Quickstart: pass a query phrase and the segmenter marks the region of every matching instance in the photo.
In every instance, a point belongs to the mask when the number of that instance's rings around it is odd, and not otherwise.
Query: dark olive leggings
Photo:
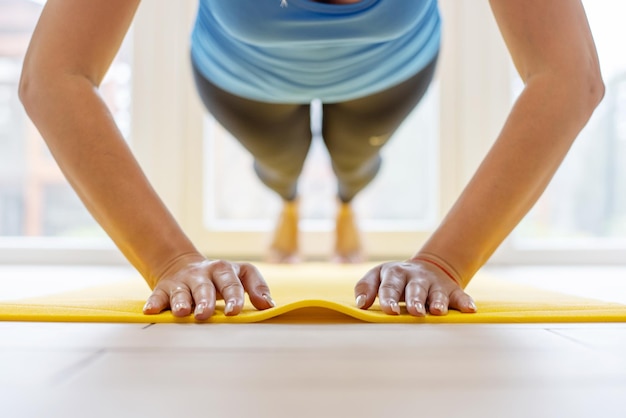
[[[225,92],[205,79],[194,66],[194,76],[199,95],[210,114],[254,156],[254,168],[261,181],[286,200],[293,200],[297,195],[297,184],[312,139],[309,104],[281,104],[261,102],[247,99]],[[358,99],[336,103],[322,104],[322,136],[329,153],[338,182],[338,197],[344,202],[349,202],[367,185],[374,179],[381,165],[380,149],[421,99],[432,81],[437,59],[407,81],[381,92]]]

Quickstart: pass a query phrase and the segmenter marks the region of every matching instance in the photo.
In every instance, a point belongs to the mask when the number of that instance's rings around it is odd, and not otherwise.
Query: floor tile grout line
[[[557,330],[553,329],[547,329],[545,330],[549,332],[564,339],[568,340],[576,344],[595,351],[597,350],[597,348],[589,344],[583,342],[573,337],[568,336],[561,333]]]
[[[81,370],[87,367],[103,356],[107,351],[107,349],[103,348],[94,353],[79,361],[65,368],[54,375],[50,380],[51,386],[59,385],[70,379],[71,377],[75,375]]]

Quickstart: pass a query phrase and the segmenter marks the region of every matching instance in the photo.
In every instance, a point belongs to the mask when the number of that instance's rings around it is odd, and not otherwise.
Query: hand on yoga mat
[[[281,10],[278,0],[244,0],[240,1],[200,1],[188,55],[182,54],[189,62],[197,93],[207,112],[249,152],[256,178],[284,202],[271,247],[273,261],[292,262],[298,253],[298,187],[313,136],[321,136],[330,157],[339,205],[335,231],[337,261],[351,263],[362,260],[362,244],[350,204],[379,174],[386,145],[423,98],[434,79],[440,50],[441,24],[437,1],[386,1],[332,0],[299,1]],[[193,313],[201,321],[213,315],[217,298],[225,299],[225,315],[237,315],[243,308],[245,291],[259,310],[273,306],[266,283],[253,265],[205,260],[161,199],[119,128],[99,89],[139,7],[140,0],[46,1],[26,55],[19,84],[19,98],[67,179],[92,215],[154,290],[143,312],[152,315],[170,307],[177,318]],[[477,147],[494,142],[455,202],[416,256],[404,262],[385,263],[368,272],[356,287],[357,305],[367,310],[378,296],[383,311],[390,315],[402,313],[399,304],[404,299],[411,316],[444,315],[451,309],[474,313],[476,305],[462,289],[535,204],[604,95],[605,90],[594,42],[581,1],[489,0],[494,17],[524,85],[499,133],[492,138],[478,138]],[[177,149],[167,121],[158,119],[154,131],[158,143]],[[164,170],[158,187],[173,181],[167,172],[169,157],[166,152],[158,152],[153,169]],[[140,109],[140,119],[169,114],[166,106],[149,106],[157,111]],[[355,3],[321,13],[315,3]],[[415,193],[415,181],[398,177],[398,186]],[[185,163],[185,152],[172,156],[176,167]],[[148,91],[150,101],[159,97],[160,87]],[[410,135],[419,139],[425,128],[419,126]],[[312,112],[312,99],[319,100],[320,112]],[[382,195],[385,205],[403,205]],[[252,33],[257,41],[252,49],[246,41]],[[149,147],[140,147],[144,157],[151,157]],[[447,158],[454,164],[460,149]],[[473,74],[473,68],[464,68],[460,74]],[[227,158],[216,148],[215,159]],[[168,94],[155,103],[168,102]],[[390,164],[404,164],[404,157]],[[444,253],[447,262],[435,257]],[[191,219],[201,224],[201,215]]]
[[[401,311],[399,302],[406,301],[406,307],[409,314],[416,316],[424,316],[428,313],[435,315],[446,315],[449,309],[454,309],[466,313],[475,313],[477,309],[472,297],[463,291],[459,284],[440,267],[429,261],[412,259],[402,262],[390,262],[378,265],[366,273],[362,279],[355,285],[355,296],[357,306],[362,309],[367,309],[374,303],[377,294],[382,311],[390,315],[399,315]]]
[[[205,320],[212,316],[215,311],[216,300],[224,299],[225,303],[224,314],[228,316],[240,314],[244,304],[244,292],[248,293],[250,301],[257,309],[261,310],[276,306],[270,295],[270,290],[257,268],[248,263],[237,263],[218,260],[210,261],[199,255],[188,257],[180,258],[166,269],[156,281],[153,290],[143,310],[145,314],[157,314],[169,307],[175,317],[183,317],[193,313],[197,320]]]

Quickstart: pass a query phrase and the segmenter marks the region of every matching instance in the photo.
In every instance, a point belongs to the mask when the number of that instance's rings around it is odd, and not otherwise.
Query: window
[[[29,120],[18,97],[18,86],[24,55],[43,6],[44,1],[6,0],[0,3],[0,59],[0,242],[12,247],[37,248],[54,246],[63,247],[73,241],[91,242],[106,241],[105,234],[84,207],[63,176],[33,124]],[[130,131],[131,45],[127,39],[102,85],[101,92],[123,133],[128,137]],[[18,260],[3,251],[9,262]],[[40,238],[49,238],[45,243]]]
[[[444,29],[443,45],[435,82],[422,102],[383,150],[384,164],[380,176],[354,200],[358,218],[363,230],[367,254],[373,258],[409,257],[428,236],[456,197],[497,132],[494,128],[502,119],[502,106],[487,106],[476,112],[490,121],[479,122],[463,113],[466,109],[476,110],[475,100],[502,94],[498,87],[486,89],[479,83],[508,82],[507,76],[497,77],[484,73],[482,67],[491,65],[494,48],[504,48],[488,6],[443,0],[441,4]],[[209,116],[203,125],[187,117],[189,134],[186,184],[188,195],[185,226],[199,247],[212,256],[235,257],[260,257],[264,255],[281,201],[261,185],[251,169],[251,159],[231,137]],[[327,258],[333,247],[333,232],[335,183],[325,150],[318,137],[314,139],[301,181],[301,246],[306,258]],[[192,91],[187,115],[204,115],[204,110]],[[314,120],[319,110],[314,106],[312,111]],[[495,68],[506,70],[506,63]],[[470,55],[467,48],[476,53]]]
[[[570,262],[574,259],[580,262],[623,262],[626,249],[626,167],[626,112],[626,56],[623,52],[622,40],[626,38],[626,29],[620,20],[621,12],[626,12],[626,6],[605,0],[585,0],[584,4],[597,48],[606,89],[605,98],[579,136],[544,194],[528,215],[520,224],[509,241],[508,247],[510,259],[531,260],[539,262]],[[512,88],[516,94],[521,88],[521,82],[515,73]]]
[[[142,2],[133,25],[132,38],[126,40],[101,90],[151,182],[196,245],[210,256],[236,258],[261,257],[264,253],[280,202],[251,174],[249,157],[206,115],[193,84],[189,62],[189,36],[196,10],[197,2]],[[443,46],[435,82],[422,103],[384,150],[386,163],[382,174],[355,202],[370,256],[377,258],[407,257],[419,248],[460,193],[500,131],[516,92],[512,85],[510,59],[487,3],[440,0],[443,19]],[[608,94],[539,203],[493,258],[493,262],[519,262],[624,261],[626,225],[626,202],[620,192],[626,174],[621,163],[626,131],[619,115],[624,112],[624,56],[617,43],[626,36],[618,19],[618,6],[608,0],[584,1],[598,47]],[[43,2],[4,0],[0,5],[0,149],[0,262],[32,261],[40,248],[61,258],[43,257],[41,261],[84,261],[123,260],[68,187],[17,100],[17,83],[24,52]],[[332,221],[334,217],[334,184],[323,146],[318,141],[311,151],[303,179],[307,197],[303,205],[303,252],[314,257],[325,257],[332,248]],[[400,204],[393,187],[404,184],[412,189]],[[220,180],[226,176],[230,187],[246,192],[229,198]],[[92,240],[108,243],[93,246],[93,258],[83,251]],[[232,164],[242,165],[234,177]],[[420,163],[397,162],[403,157]]]
[[[378,176],[355,200],[355,206],[363,223],[371,227],[398,229],[402,227],[415,229],[432,227],[437,211],[436,188],[437,183],[438,91],[435,83],[422,101],[383,149],[383,165]],[[252,169],[252,157],[213,119],[209,117],[204,135],[205,180],[206,184],[204,206],[206,227],[242,229],[247,228],[271,228],[281,203],[279,198],[261,184]],[[312,107],[313,141],[300,182],[301,216],[305,227],[308,223],[310,229],[331,227],[328,222],[334,218],[336,186],[329,159],[321,139],[319,123],[321,116],[320,103],[314,100]]]

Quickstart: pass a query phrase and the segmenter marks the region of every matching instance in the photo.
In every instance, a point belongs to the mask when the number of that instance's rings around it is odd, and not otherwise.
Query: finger
[[[161,312],[165,309],[169,307],[169,297],[167,293],[162,289],[157,287],[152,293],[147,300],[145,305],[143,308],[143,313],[148,315],[152,315],[157,314]]]
[[[239,278],[246,292],[248,293],[250,301],[255,308],[262,310],[277,306],[271,296],[270,289],[259,271],[254,265],[247,263],[240,263]]]
[[[406,271],[402,265],[394,264],[381,270],[381,284],[378,291],[379,302],[382,310],[386,313],[392,315],[398,315],[401,313],[399,304],[407,282]]]
[[[422,317],[426,315],[425,307],[428,294],[428,289],[424,285],[424,281],[416,279],[411,279],[406,286],[405,291],[405,299],[408,312],[412,315]]]
[[[192,298],[190,289],[182,283],[178,282],[169,290],[170,306],[172,312],[174,316],[179,317],[183,317],[188,315],[191,313],[193,300]]]
[[[428,301],[427,299],[429,313],[433,315],[446,315],[448,312],[449,300],[447,294],[443,290],[439,289],[432,289],[432,287],[429,291]]]
[[[363,309],[368,309],[374,302],[376,298],[380,284],[380,276],[381,266],[379,265],[367,272],[357,283],[354,288],[355,302],[358,308]]]
[[[224,314],[229,316],[236,315],[241,312],[244,304],[244,289],[234,265],[225,261],[217,261],[213,263],[213,267],[210,274],[213,282],[216,288],[222,296],[225,302]]]
[[[212,316],[215,310],[216,291],[212,282],[204,280],[200,282],[190,290],[195,303],[194,316],[196,320],[205,320]]]
[[[449,308],[457,310],[464,313],[473,313],[477,312],[477,308],[474,301],[472,297],[459,288],[457,288],[450,294],[449,299]]]

